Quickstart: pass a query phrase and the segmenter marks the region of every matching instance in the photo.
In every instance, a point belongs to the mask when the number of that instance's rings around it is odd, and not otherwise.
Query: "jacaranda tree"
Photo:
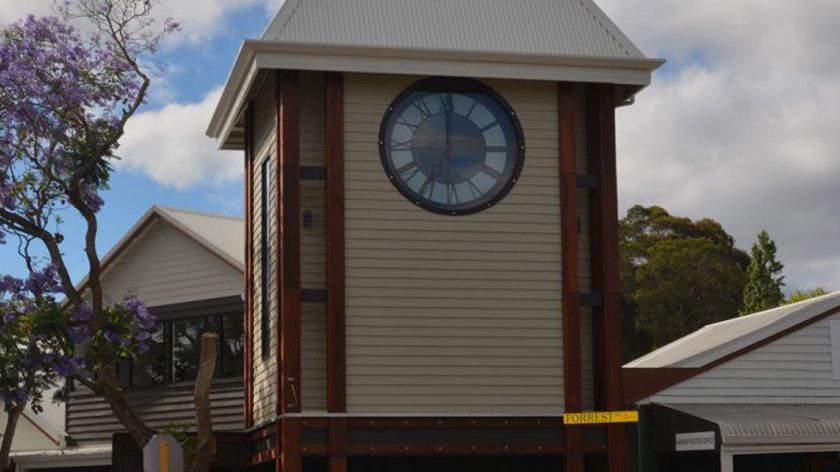
[[[7,277],[0,293],[5,352],[20,351],[8,360],[25,366],[17,377],[5,374],[0,386],[7,412],[30,400],[39,400],[38,394],[60,377],[72,378],[103,397],[138,445],[144,445],[154,432],[132,411],[119,387],[116,363],[141,353],[155,321],[141,302],[130,298],[111,306],[104,300],[101,280],[102,270],[96,240],[99,225],[97,215],[104,203],[101,192],[108,187],[120,138],[127,123],[144,102],[151,79],[145,65],[162,39],[178,27],[172,21],[158,27],[150,17],[154,0],[79,0],[59,4],[57,17],[26,18],[0,31],[0,242],[17,237],[30,275],[21,280]],[[88,276],[83,286],[76,287],[64,259],[62,221],[72,212],[83,222],[84,250]],[[92,25],[85,34],[69,25],[70,20],[86,21]],[[43,375],[36,389],[29,377]]]

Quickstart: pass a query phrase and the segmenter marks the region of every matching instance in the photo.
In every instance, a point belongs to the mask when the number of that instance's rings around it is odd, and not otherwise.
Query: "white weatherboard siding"
[[[271,340],[269,357],[263,359],[261,353],[262,332],[260,322],[262,314],[261,299],[262,268],[259,263],[262,233],[261,217],[262,205],[260,199],[263,161],[270,156],[276,166],[276,96],[274,79],[268,79],[256,98],[257,108],[255,115],[255,139],[256,157],[253,169],[253,243],[255,262],[253,269],[254,375],[254,424],[260,424],[274,417],[276,409],[276,324],[277,320],[276,263],[276,211],[269,214],[270,268],[270,330]],[[302,350],[301,355],[302,378],[301,383],[301,402],[303,411],[326,411],[325,305],[321,303],[303,303],[301,309]],[[324,182],[320,180],[301,180],[301,211],[313,211],[313,228],[301,228],[301,277],[302,289],[324,289],[326,285],[325,270],[325,233]],[[302,73],[300,79],[300,150],[301,166],[324,167],[324,129],[323,76],[319,73]],[[273,202],[276,197],[276,186],[268,198]]]
[[[646,401],[661,403],[686,403],[705,404],[726,403],[837,404],[840,381],[832,379],[832,360],[829,321],[840,319],[840,315],[833,315],[705,372],[650,397]]]
[[[263,315],[261,295],[262,273],[263,268],[260,264],[262,232],[261,213],[263,205],[261,198],[262,170],[263,162],[270,157],[276,165],[275,87],[274,80],[269,78],[257,95],[254,117],[255,137],[255,157],[252,169],[252,233],[252,255],[254,263],[251,269],[252,290],[253,350],[252,354],[253,377],[253,419],[255,426],[271,420],[276,414],[276,316],[270,316],[271,350],[264,360],[261,353],[262,338],[261,321]],[[269,286],[269,313],[276,313],[277,303],[276,283]],[[269,261],[276,261],[276,238],[269,236]],[[276,234],[276,217],[269,215],[270,235]],[[267,269],[271,271],[271,281],[276,275],[276,264],[271,264]],[[277,193],[273,192],[268,197],[273,201]]]
[[[500,81],[486,82],[511,103],[522,123],[528,148],[521,178],[509,195],[493,208],[474,215],[455,217],[440,216],[415,207],[400,195],[384,175],[378,150],[378,130],[384,111],[396,95],[419,77],[348,74],[345,79],[347,380],[348,410],[352,413],[558,413],[563,411],[563,387],[560,210],[558,164],[557,96],[555,83]]]
[[[149,306],[160,306],[228,296],[236,296],[242,294],[242,277],[241,272],[219,258],[177,229],[168,223],[156,218],[128,248],[125,252],[108,266],[103,275],[103,292],[107,300],[115,302],[122,300],[126,295],[133,294]]]
[[[326,411],[326,305],[322,303],[303,303],[301,309],[301,376],[302,411]],[[313,212],[313,224],[311,228],[301,227],[301,289],[326,289],[325,181],[321,180],[301,180],[301,210]],[[301,90],[300,131],[301,166],[325,167],[324,79],[322,73],[303,72],[300,81]]]

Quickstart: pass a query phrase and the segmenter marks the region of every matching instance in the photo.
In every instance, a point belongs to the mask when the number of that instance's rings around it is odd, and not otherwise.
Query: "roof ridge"
[[[607,14],[601,8],[594,0],[588,2],[597,12],[593,12],[584,2],[584,0],[578,0],[578,4],[585,9],[588,14],[597,22],[600,27],[624,52],[626,56],[632,56],[634,52],[644,55],[641,51]],[[618,36],[623,37],[620,40]],[[632,48],[636,51],[631,51]]]
[[[222,219],[228,219],[243,222],[244,218],[237,217],[232,215],[228,215],[219,213],[214,213],[203,211],[180,208],[163,205],[155,204],[153,207],[166,212],[175,212],[210,217]]]

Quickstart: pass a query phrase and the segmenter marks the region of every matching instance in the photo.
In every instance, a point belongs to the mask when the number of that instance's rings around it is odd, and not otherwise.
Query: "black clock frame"
[[[381,163],[392,185],[408,200],[417,206],[434,213],[451,216],[467,215],[476,213],[494,206],[507,195],[519,179],[524,162],[526,149],[524,133],[516,113],[507,101],[497,92],[486,84],[473,79],[442,77],[433,77],[418,81],[404,90],[394,98],[385,113],[380,126],[379,137],[379,150]],[[402,101],[415,92],[438,93],[473,94],[482,94],[486,95],[496,102],[506,113],[512,127],[516,142],[516,159],[511,177],[496,193],[491,199],[478,205],[460,209],[443,208],[420,199],[399,183],[388,162],[386,145],[387,139],[386,135],[392,115]]]

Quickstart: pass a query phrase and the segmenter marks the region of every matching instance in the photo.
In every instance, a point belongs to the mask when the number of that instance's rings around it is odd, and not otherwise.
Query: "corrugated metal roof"
[[[141,233],[143,229],[152,218],[158,217],[171,224],[191,238],[206,247],[209,251],[229,264],[244,272],[244,220],[233,217],[153,205],[101,259],[102,268],[106,268],[118,258]],[[89,280],[89,273],[76,284],[76,290],[82,290]]]
[[[443,50],[527,54],[542,54],[581,57],[612,57],[643,58],[643,54],[592,0],[288,0],[264,34],[263,39],[297,43],[406,49]]]
[[[219,256],[236,263],[244,268],[244,258],[245,244],[243,220],[238,218],[227,216],[159,206],[155,206],[157,213],[179,226],[181,230],[188,232],[192,237],[202,243]]]
[[[719,424],[722,444],[770,444],[788,443],[811,444],[840,442],[840,404],[832,405],[759,405],[678,405],[668,404],[664,406]]]
[[[834,309],[840,308],[840,291],[830,294],[747,316],[739,317],[709,325],[629,363],[623,366],[629,368],[648,368],[671,367],[693,368],[700,367],[776,334]]]

